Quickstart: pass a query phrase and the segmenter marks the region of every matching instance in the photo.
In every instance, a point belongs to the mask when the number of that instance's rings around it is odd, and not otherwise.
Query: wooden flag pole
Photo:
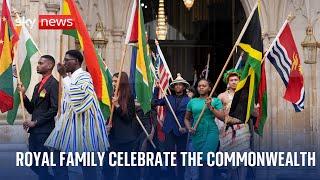
[[[269,47],[265,53],[263,58],[261,59],[265,59],[266,57],[269,53],[276,42],[276,41],[279,37],[288,23],[292,21],[295,17],[296,16],[290,15],[289,15],[283,24],[278,33]]]
[[[161,60],[162,58],[165,62],[165,59],[162,53],[159,43],[157,39],[155,39],[155,42],[158,52],[159,55]],[[167,63],[163,63],[164,67],[164,68],[168,70],[170,74],[169,75],[171,76],[169,77],[172,82],[173,80],[173,78],[169,68],[167,65]],[[152,51],[152,55],[155,61],[156,61],[156,58],[153,52]],[[166,89],[169,91],[169,94],[172,94],[170,89]],[[161,52],[160,54],[159,52],[160,50]]]
[[[142,128],[146,135],[148,139],[152,145],[155,150],[156,148],[156,147],[153,141],[150,137],[150,136],[144,126],[142,122],[136,113],[136,118]]]
[[[166,62],[161,49],[159,43],[157,39],[155,39],[155,43],[158,51],[159,57],[160,55],[160,59],[162,59]],[[173,81],[174,80],[172,76],[171,72],[168,66],[167,67],[167,63],[163,63],[166,70],[167,69],[169,71],[170,75],[170,80]],[[155,58],[154,54],[152,54],[154,59],[156,60],[156,56]],[[161,52],[160,54],[159,52],[160,50]]]
[[[119,72],[118,78],[116,86],[114,93],[114,95],[117,95],[118,93],[121,77],[122,72],[124,63],[125,56],[127,48],[128,45],[126,44],[125,43],[124,48],[122,52],[121,62],[120,67],[118,72]],[[109,120],[108,125],[111,129],[112,126],[112,122],[114,110],[114,104],[112,104],[111,109],[110,116]]]
[[[240,42],[252,18],[255,11],[258,6],[258,1],[253,8],[253,9],[250,14],[239,36],[230,53],[219,75],[212,90],[209,95],[209,97],[213,97],[212,96],[214,92],[217,87],[218,84],[221,79],[223,74],[226,69],[228,64],[230,61],[233,54],[236,49],[236,48]],[[198,126],[206,108],[206,106],[204,106],[193,128],[196,130]]]
[[[58,95],[58,110],[57,117],[60,117],[61,113],[61,105],[62,101],[61,103],[62,95],[62,77],[58,72],[59,76],[59,80]],[[60,56],[59,63],[62,63],[63,55],[63,43],[64,45],[63,38],[63,34],[61,34],[60,37]]]
[[[24,100],[23,102],[24,98],[22,93],[20,90],[19,94],[20,96],[20,100],[22,108],[23,122],[26,122],[26,118],[25,111]],[[19,59],[16,63],[16,71],[18,82],[18,84],[22,84],[20,76],[20,72]],[[14,50],[15,52],[16,52],[16,50]],[[15,53],[13,53],[15,54],[17,53]]]
[[[26,122],[26,118],[25,111],[24,100],[23,102],[24,98],[23,95],[21,91],[19,91],[20,100],[22,109],[23,122]],[[19,84],[17,85],[22,84],[20,76],[20,69],[19,58],[16,63],[16,71],[18,83]],[[13,10],[16,18],[20,19],[20,17],[18,13],[14,8]],[[14,47],[14,55],[16,55],[16,50],[17,50],[16,48],[18,47]]]
[[[167,103],[169,108],[172,113],[177,124],[179,128],[183,128],[182,127],[171,105],[171,104],[168,99],[166,94],[161,86],[159,86],[159,88],[165,99]],[[154,76],[157,81],[159,81],[159,80],[156,75],[155,72],[154,68],[152,65],[151,68],[150,68],[153,73]]]
[[[205,77],[205,79],[208,79],[209,66],[210,62],[210,53],[208,53],[207,66]]]

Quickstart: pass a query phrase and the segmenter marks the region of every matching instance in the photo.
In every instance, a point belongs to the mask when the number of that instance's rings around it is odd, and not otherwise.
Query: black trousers
[[[54,154],[54,161],[57,166],[52,168],[54,169],[53,170],[54,176],[50,175],[49,171],[47,166],[35,166],[34,162],[32,167],[31,165],[31,170],[35,172],[38,176],[38,180],[54,180],[52,179],[59,180],[68,180],[68,168],[65,166],[59,166],[59,151],[55,151]],[[50,134],[45,133],[41,134],[30,133],[29,142],[29,151],[32,152],[50,152],[49,149],[44,146],[44,144],[49,135]],[[40,158],[40,162],[42,162],[42,160],[43,156],[41,154]]]
[[[185,167],[182,166],[182,157],[180,154],[180,152],[186,151],[186,148],[188,135],[187,133],[180,136],[175,135],[172,131],[165,135],[165,151],[170,152],[177,152],[177,175],[175,172],[175,167],[168,167],[168,177],[169,179],[178,180],[182,180],[184,179]]]
[[[97,174],[97,167],[82,166],[81,169],[82,167],[83,179],[84,180],[96,180],[98,179]]]
[[[103,172],[104,180],[115,180],[113,179],[122,180],[138,180],[139,178],[139,168],[137,167],[118,167],[119,171],[117,176],[116,169],[116,167],[111,167],[108,165],[108,161],[106,158],[104,162]],[[108,152],[132,152],[137,151],[138,145],[136,144],[138,143],[134,141],[132,142],[124,143],[120,144],[112,143],[111,141],[110,151]]]

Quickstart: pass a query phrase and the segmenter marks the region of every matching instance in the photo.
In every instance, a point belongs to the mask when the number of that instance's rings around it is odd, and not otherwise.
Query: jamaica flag
[[[245,123],[249,120],[251,112],[253,111],[255,102],[258,97],[258,90],[260,82],[261,74],[261,65],[262,59],[263,45],[261,35],[261,29],[259,17],[259,9],[257,5],[255,9],[253,9],[254,13],[246,30],[239,45],[239,46],[244,52],[243,58],[245,61],[245,65],[242,70],[240,82],[238,83],[232,103],[229,115],[230,116],[239,120]]]

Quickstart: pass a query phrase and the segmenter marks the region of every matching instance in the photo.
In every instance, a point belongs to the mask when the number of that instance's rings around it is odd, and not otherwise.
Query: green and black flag
[[[232,103],[230,111],[229,116],[240,120],[245,123],[250,119],[250,115],[254,108],[255,101],[258,97],[258,90],[260,81],[261,73],[261,64],[262,60],[263,44],[261,34],[261,29],[259,17],[259,9],[257,5],[255,9],[253,9],[254,13],[246,30],[239,45],[244,52],[243,58],[245,61],[245,65],[242,70],[240,82],[238,83]]]

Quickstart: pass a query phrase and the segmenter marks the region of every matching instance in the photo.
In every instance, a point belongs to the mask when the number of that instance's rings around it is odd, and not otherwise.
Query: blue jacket
[[[165,99],[166,98],[158,99],[157,100],[157,95],[159,90],[160,89],[156,88],[154,94],[153,105],[158,106],[165,106],[165,117],[164,121],[163,128],[162,128],[165,134],[169,134],[172,130],[174,134],[178,136],[183,135],[179,132],[179,128],[173,115]],[[175,95],[169,95],[167,97],[179,121],[182,127],[184,127],[184,119],[187,107],[187,105],[190,100],[190,99],[187,95],[183,95],[179,97]]]

